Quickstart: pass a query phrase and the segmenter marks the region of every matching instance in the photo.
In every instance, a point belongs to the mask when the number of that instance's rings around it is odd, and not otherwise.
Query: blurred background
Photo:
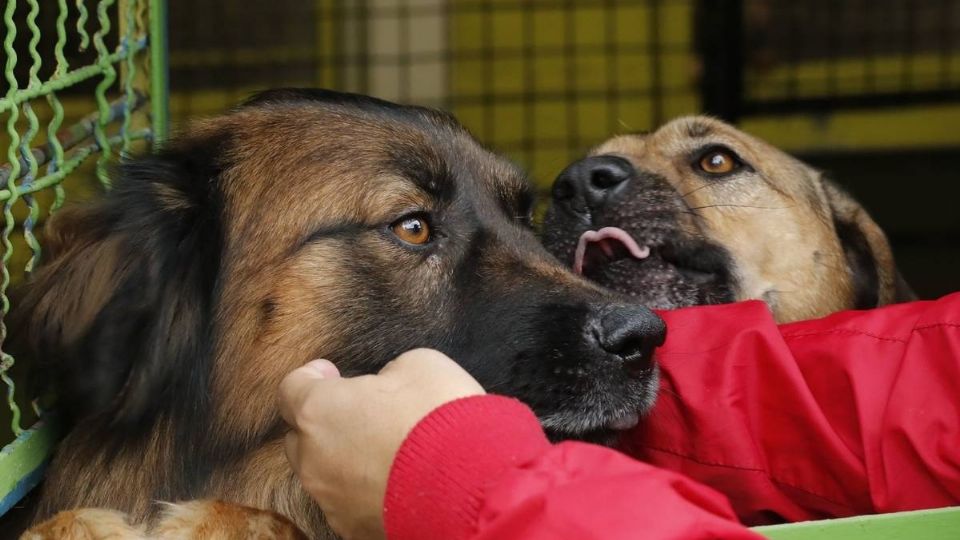
[[[676,116],[704,112],[724,118],[818,166],[853,191],[891,236],[902,271],[921,296],[932,297],[960,288],[960,0],[525,0],[411,0],[234,2],[229,0],[173,1],[170,6],[171,110],[175,126],[195,116],[216,113],[261,88],[283,85],[323,86],[451,110],[486,144],[521,163],[541,187],[547,187],[564,166],[613,133],[648,130]]]
[[[564,166],[613,133],[648,130],[677,115],[705,112],[724,118],[826,170],[856,195],[890,234],[902,270],[920,295],[931,298],[960,287],[960,0],[407,0],[272,0],[264,3],[221,0],[172,1],[170,7],[171,80],[173,125],[222,110],[261,88],[282,85],[324,86],[452,110],[482,141],[526,167],[539,186],[546,187]]]
[[[890,235],[904,275],[923,297],[934,297],[960,287],[960,0],[275,0],[251,2],[232,0],[169,0],[171,110],[174,129],[193,118],[218,113],[260,89],[285,85],[322,86],[452,110],[483,142],[525,166],[544,189],[564,166],[613,133],[649,130],[678,115],[705,112],[726,119],[825,170],[860,199]],[[60,92],[69,112],[71,97],[88,100],[96,80]],[[91,61],[94,51],[78,52],[73,34],[68,37],[71,66]],[[45,35],[52,35],[57,12],[44,6],[37,21]],[[19,33],[14,46],[26,60],[29,33]],[[41,57],[52,56],[52,39],[40,42]],[[77,6],[86,5],[95,22],[97,1],[79,0]],[[18,77],[26,80],[29,61],[17,65]],[[122,22],[112,27],[106,41],[114,42]],[[77,26],[77,12],[72,9],[66,27]],[[54,69],[47,60],[40,74]]]

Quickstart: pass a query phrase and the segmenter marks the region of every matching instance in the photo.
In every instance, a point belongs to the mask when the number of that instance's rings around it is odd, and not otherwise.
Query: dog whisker
[[[686,210],[678,211],[678,213],[686,214],[698,219],[702,219],[703,215],[698,213],[692,209],[688,210]]]
[[[500,389],[507,389],[509,381],[505,380],[502,380],[491,383],[486,384],[483,389],[488,393],[503,393]]]
[[[814,259],[814,263],[822,266],[831,270],[839,272],[845,272],[846,270],[845,268],[833,265],[828,264],[822,260]]]
[[[778,210],[784,210],[793,208],[795,206],[775,207],[769,207],[748,205],[728,204],[715,204],[713,205],[707,205],[696,207],[690,207],[689,209],[693,211],[710,208],[744,208],[755,209]]]
[[[679,393],[676,392],[668,388],[663,387],[661,386],[658,391],[662,394],[669,394],[679,399],[682,399]]]
[[[716,186],[722,184],[715,182],[710,182],[703,185],[697,188],[691,190],[685,193],[678,195],[682,198],[685,198],[690,195],[699,191],[706,188]]]

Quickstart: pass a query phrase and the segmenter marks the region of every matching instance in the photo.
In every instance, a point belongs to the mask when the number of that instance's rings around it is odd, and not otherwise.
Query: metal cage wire
[[[3,13],[4,89],[0,104],[0,115],[6,115],[5,132],[0,138],[6,147],[5,164],[0,167],[0,201],[3,205],[3,255],[0,270],[0,344],[8,331],[2,320],[11,307],[7,294],[15,268],[29,274],[41,256],[41,247],[34,232],[44,218],[57,211],[66,199],[65,180],[92,162],[94,174],[103,188],[109,188],[108,165],[128,154],[139,141],[159,142],[167,134],[166,5],[163,0],[77,0],[70,5],[64,0],[40,4],[40,0],[7,0]],[[43,417],[37,401],[16,384],[22,377],[12,375],[18,362],[0,346],[0,374],[5,390],[8,434],[0,438],[6,445],[0,453],[0,516],[38,482],[55,437],[54,424]],[[24,425],[25,417],[42,418],[29,428]]]

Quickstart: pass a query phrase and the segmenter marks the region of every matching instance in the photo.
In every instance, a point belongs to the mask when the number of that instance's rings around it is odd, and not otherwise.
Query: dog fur
[[[559,259],[572,266],[578,240],[584,232],[605,227],[621,228],[641,246],[650,247],[650,256],[638,260],[624,250],[584,271],[589,278],[659,309],[753,299],[765,300],[780,323],[816,317],[843,309],[870,308],[913,298],[912,292],[898,273],[886,235],[856,200],[817,170],[766,143],[716,119],[700,116],[675,119],[652,133],[617,136],[592,149],[589,157],[562,172],[554,186],[553,201],[545,219],[544,243]],[[599,157],[621,160],[630,173],[624,181],[606,187],[588,205],[584,190],[591,189],[590,167]],[[728,174],[708,174],[701,167],[701,161],[719,151],[739,162]]]
[[[286,428],[275,409],[275,391],[283,375],[314,358],[331,358],[345,376],[375,372],[398,354],[415,347],[435,347],[457,360],[490,391],[516,396],[531,405],[554,437],[607,437],[612,426],[652,405],[658,382],[651,349],[663,341],[663,322],[646,308],[571,273],[543,249],[531,229],[532,190],[517,167],[481,147],[451,116],[424,108],[401,106],[366,97],[325,91],[287,89],[264,93],[230,113],[193,126],[159,153],[122,165],[116,187],[103,201],[58,213],[47,238],[47,261],[32,277],[17,304],[14,331],[21,353],[42,361],[72,428],[56,453],[39,496],[37,522],[81,506],[113,509],[72,511],[58,516],[57,530],[91,531],[106,522],[129,537],[222,529],[224,519],[241,531],[261,519],[255,510],[229,509],[236,505],[276,512],[313,538],[330,536],[320,511],[299,486],[281,447]],[[429,244],[413,246],[396,235],[394,225],[405,219],[419,219],[433,231]],[[610,324],[629,326],[630,348],[613,350],[598,340]],[[217,499],[173,508],[154,502]]]

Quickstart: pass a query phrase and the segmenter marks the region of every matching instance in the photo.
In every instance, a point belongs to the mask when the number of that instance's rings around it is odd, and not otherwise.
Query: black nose
[[[664,343],[666,336],[666,327],[662,319],[647,308],[639,305],[618,305],[599,310],[593,321],[593,330],[596,343],[602,350],[620,360],[628,374],[636,377],[648,374],[653,365],[653,350]]]
[[[612,195],[622,189],[630,178],[635,174],[635,170],[629,161],[621,157],[609,155],[602,155],[583,159],[568,166],[557,178],[552,189],[552,195],[554,202],[567,205],[572,209],[582,212],[595,212],[603,207]]]

